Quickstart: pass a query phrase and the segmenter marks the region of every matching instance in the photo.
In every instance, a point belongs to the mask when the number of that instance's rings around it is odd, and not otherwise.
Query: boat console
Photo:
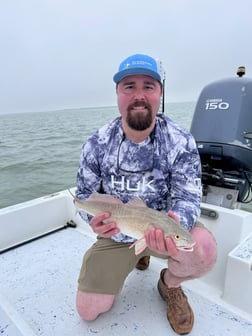
[[[244,77],[245,71],[245,67],[239,67],[237,73],[237,77],[229,78],[216,81],[204,87],[197,102],[191,126],[191,132],[195,137],[202,163],[203,201],[207,203],[213,204],[228,208],[234,208],[239,206],[239,204],[250,202],[252,198],[251,194],[252,174],[252,79]]]

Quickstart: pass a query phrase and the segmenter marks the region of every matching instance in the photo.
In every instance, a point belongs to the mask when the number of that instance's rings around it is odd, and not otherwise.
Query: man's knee
[[[198,256],[203,258],[202,259],[209,265],[210,269],[214,264],[216,260],[217,256],[217,246],[215,238],[209,230],[203,227],[199,227],[195,226],[191,231],[191,233],[196,242],[195,249],[199,250],[198,251]]]
[[[96,319],[100,314],[106,312],[110,310],[113,304],[115,299],[115,295],[102,294],[92,293],[79,291],[77,292],[76,303],[77,311],[82,318],[87,321],[92,321]]]

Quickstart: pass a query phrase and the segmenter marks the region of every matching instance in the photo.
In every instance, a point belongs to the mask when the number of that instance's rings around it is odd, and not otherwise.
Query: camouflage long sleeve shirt
[[[98,130],[86,140],[82,148],[79,167],[77,175],[77,185],[76,196],[80,199],[87,199],[92,193],[97,192],[113,195],[120,199],[125,203],[135,196],[140,198],[150,207],[157,210],[166,212],[171,209],[179,218],[182,226],[191,231],[200,213],[201,187],[201,164],[195,141],[191,134],[164,115],[157,115],[156,120],[156,125],[149,137],[140,143],[134,143],[126,138],[123,131],[121,117],[115,119]],[[135,240],[120,233],[112,237],[115,241],[126,242],[131,242]]]

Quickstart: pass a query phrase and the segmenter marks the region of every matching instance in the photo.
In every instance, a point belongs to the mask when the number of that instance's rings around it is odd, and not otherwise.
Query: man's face
[[[123,121],[126,122],[129,127],[134,130],[141,131],[148,129],[154,122],[155,118],[160,106],[160,101],[162,93],[162,90],[159,82],[155,80],[151,77],[144,75],[132,75],[134,76],[129,76],[123,79],[118,83],[117,90],[117,95],[118,107],[122,117]]]

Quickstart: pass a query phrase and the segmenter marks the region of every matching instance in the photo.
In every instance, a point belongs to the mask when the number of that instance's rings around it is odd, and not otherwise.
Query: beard
[[[134,130],[141,131],[148,129],[151,125],[153,120],[152,115],[152,107],[148,103],[140,102],[136,102],[136,103],[129,105],[127,109],[127,116],[126,120],[129,127]],[[148,111],[140,111],[134,110],[134,107],[143,107]]]

